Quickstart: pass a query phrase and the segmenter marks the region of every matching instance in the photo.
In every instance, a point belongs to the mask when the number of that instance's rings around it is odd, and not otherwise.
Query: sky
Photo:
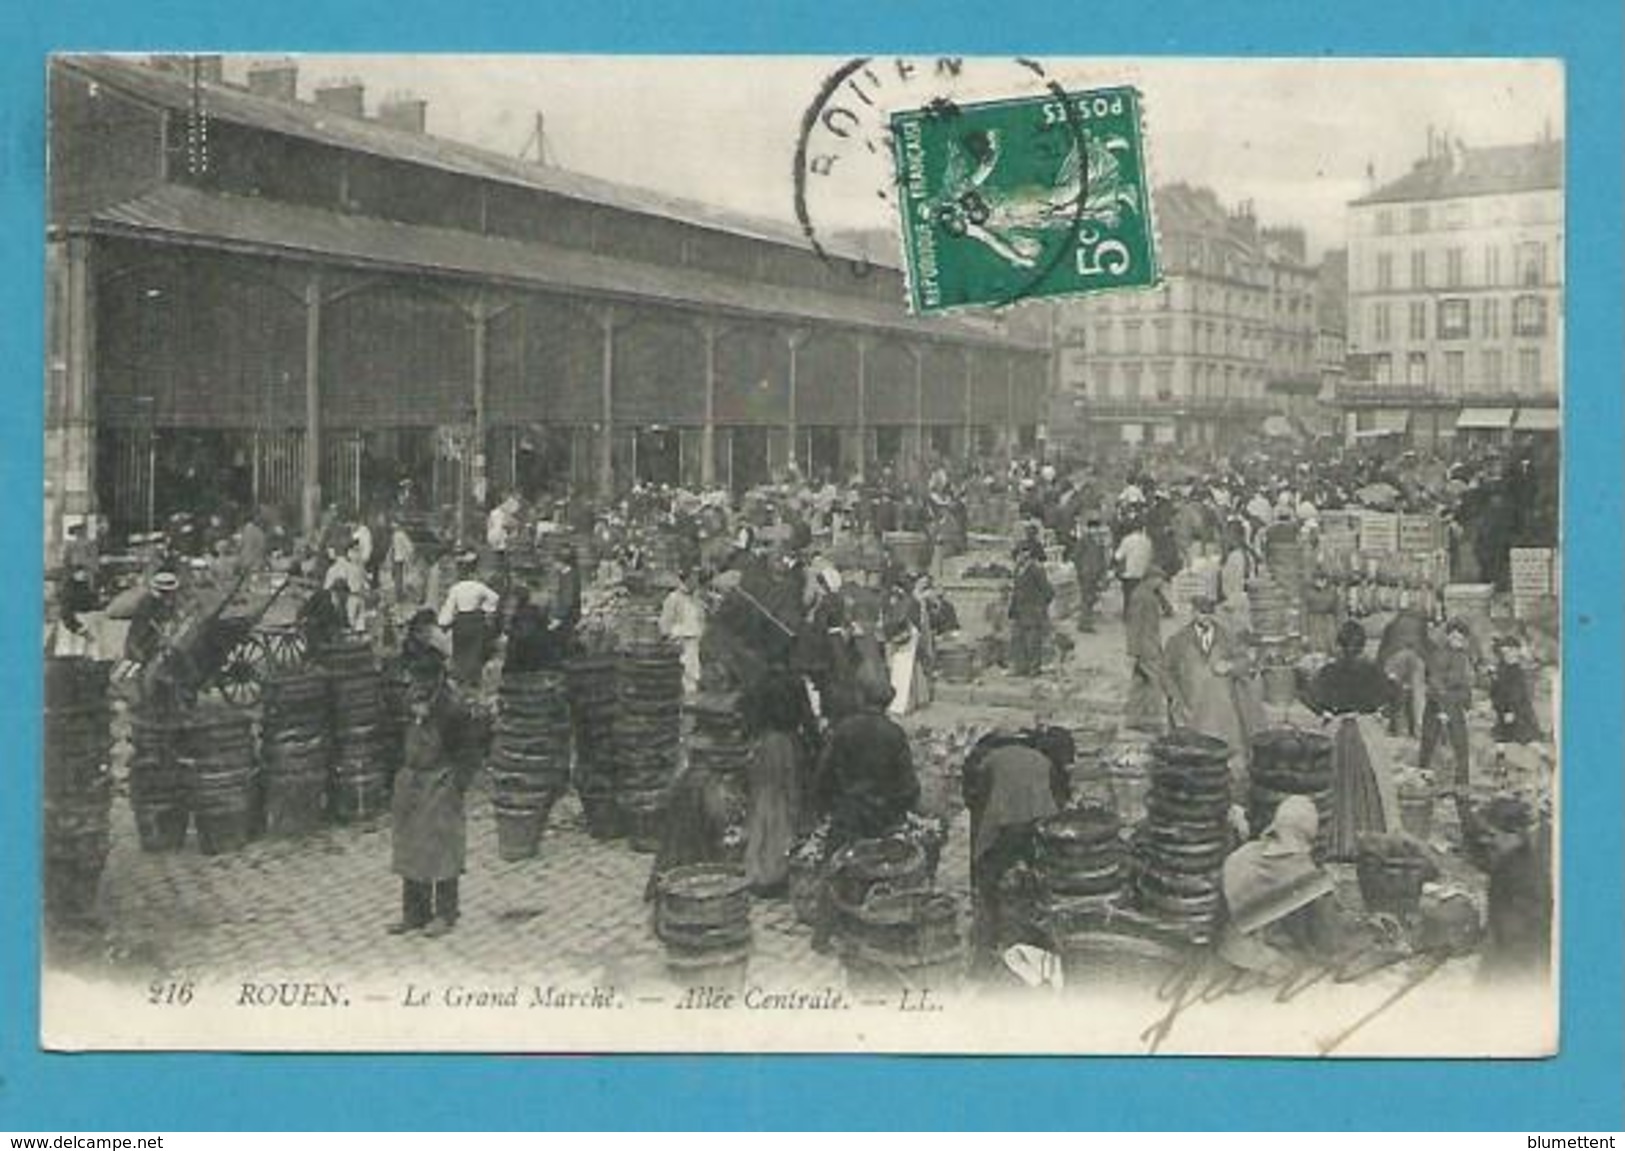
[[[1156,181],[1210,185],[1229,206],[1250,199],[1261,223],[1305,227],[1313,254],[1344,244],[1345,204],[1371,189],[1368,167],[1379,185],[1401,176],[1426,151],[1429,126],[1475,147],[1563,135],[1564,92],[1561,62],[1501,59],[1399,60],[1134,58],[1042,60],[1045,75],[1068,90],[1132,82],[1143,92],[1150,167]],[[780,223],[794,222],[794,159],[803,115],[840,59],[812,57],[324,56],[298,56],[302,98],[320,81],[356,77],[366,85],[368,114],[391,92],[409,91],[429,100],[428,131],[515,156],[532,143],[536,112],[544,113],[547,162],[599,177],[703,201]],[[875,192],[886,176],[880,160],[854,153],[837,166],[843,179],[809,180],[809,212],[820,229],[896,229],[888,206]],[[951,83],[956,97],[1042,91],[1031,73],[1010,61],[971,60]],[[865,83],[879,108],[923,103],[921,94],[943,86],[925,58],[908,75],[889,57],[875,60],[876,86]],[[232,58],[227,78],[241,78],[249,59]],[[854,96],[843,102],[867,114]],[[825,133],[824,144],[848,147]]]

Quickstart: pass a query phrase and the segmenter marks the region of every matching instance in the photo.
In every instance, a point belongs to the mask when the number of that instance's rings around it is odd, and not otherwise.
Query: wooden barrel
[[[1064,812],[1040,821],[1037,827],[1037,867],[1048,892],[1066,896],[1101,896],[1121,890],[1125,880],[1124,855],[1118,836],[1120,825],[1116,811],[1099,806],[1088,806]]]
[[[654,928],[665,949],[668,971],[679,984],[731,987],[742,986],[751,950],[750,893],[744,870],[738,867],[721,864],[698,864],[672,868],[657,878]]]
[[[841,954],[848,983],[856,989],[882,991],[942,989],[956,984],[962,976],[965,952],[958,925],[958,906],[953,898],[940,892],[906,891],[872,895],[860,906],[848,910],[842,931]]]

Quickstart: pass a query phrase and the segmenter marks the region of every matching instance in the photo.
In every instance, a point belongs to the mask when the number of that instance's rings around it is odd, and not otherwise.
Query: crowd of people
[[[686,694],[731,693],[756,740],[743,828],[719,827],[721,807],[694,772],[672,786],[656,869],[716,856],[741,838],[750,886],[762,898],[783,897],[796,845],[814,840],[827,861],[858,840],[919,831],[921,786],[901,718],[931,702],[939,646],[962,628],[957,608],[933,576],[980,537],[1008,541],[1007,593],[994,619],[1008,676],[1039,677],[1071,639],[1056,635],[1057,573],[1074,581],[1077,643],[1117,613],[1126,650],[1124,728],[1153,732],[1185,727],[1223,740],[1230,750],[1235,844],[1223,877],[1234,925],[1251,925],[1229,951],[1242,962],[1282,920],[1329,897],[1309,848],[1320,829],[1313,805],[1284,802],[1266,827],[1248,828],[1243,804],[1252,736],[1265,725],[1248,591],[1268,572],[1271,533],[1288,533],[1314,569],[1323,514],[1361,505],[1438,515],[1453,580],[1506,589],[1508,548],[1556,542],[1555,461],[1531,446],[1464,451],[1455,459],[1327,448],[1277,445],[1205,460],[1149,456],[1111,462],[1012,460],[1006,468],[951,472],[942,466],[913,481],[889,469],[844,485],[789,477],[743,496],[641,484],[611,507],[570,498],[494,499],[476,539],[428,529],[407,494],[353,520],[331,507],[303,539],[258,512],[237,526],[176,524],[152,554],[123,654],[134,665],[155,659],[189,571],[209,564],[239,575],[276,567],[309,588],[296,622],[310,650],[364,635],[411,681],[407,752],[394,788],[394,864],[405,885],[399,931],[447,932],[457,920],[457,880],[467,863],[462,798],[479,768],[479,711],[494,676],[563,669],[571,657],[615,641],[611,588],[658,599],[656,628],[678,650]],[[1401,830],[1388,741],[1400,732],[1419,740],[1422,771],[1447,747],[1464,828],[1489,861],[1493,921],[1497,882],[1523,901],[1507,949],[1534,954],[1550,891],[1539,887],[1538,812],[1512,801],[1474,810],[1467,717],[1479,679],[1488,679],[1496,740],[1521,745],[1544,739],[1533,701],[1528,642],[1514,630],[1496,638],[1487,660],[1468,621],[1445,617],[1439,587],[1405,605],[1373,638],[1325,581],[1311,576],[1303,586],[1298,699],[1328,722],[1335,744],[1330,860],[1352,860],[1362,838]],[[1000,880],[1031,851],[1032,825],[1071,803],[1068,742],[1044,724],[985,745],[964,768],[982,958],[1001,944]],[[85,619],[110,592],[84,531],[70,532],[58,575],[56,654],[73,654]],[[1165,639],[1176,576],[1204,573],[1181,624]],[[1285,884],[1306,897],[1283,915],[1236,914]],[[823,916],[814,942],[827,943],[831,920]]]

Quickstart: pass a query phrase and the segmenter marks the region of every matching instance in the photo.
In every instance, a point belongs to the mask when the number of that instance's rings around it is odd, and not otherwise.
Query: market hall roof
[[[231,84],[200,80],[197,85],[206,115],[227,122],[382,158],[546,193],[764,241],[806,249],[807,238],[795,227],[694,201],[504,155],[441,137],[409,131],[314,104],[257,94]],[[145,65],[136,58],[101,55],[66,55],[54,58],[53,63],[154,105],[182,113],[193,110],[194,85],[189,76]],[[837,236],[820,236],[820,243],[830,255],[895,269],[900,267],[895,254],[878,247],[873,253],[850,245]]]
[[[901,300],[890,306],[876,300],[758,282],[749,283],[688,268],[650,264],[531,242],[336,213],[269,200],[211,193],[180,185],[167,185],[95,214],[89,227],[97,233],[257,255],[326,262],[381,271],[436,274],[544,291],[579,293],[637,303],[707,309],[767,320],[823,322],[917,339],[973,343],[1003,350],[1037,352],[1044,348],[974,321],[940,318],[919,321],[905,313]]]
[[[1563,187],[1564,144],[1561,139],[1527,144],[1474,148],[1447,149],[1435,157],[1419,161],[1406,175],[1351,203],[1355,206],[1389,203],[1414,202],[1559,189]]]

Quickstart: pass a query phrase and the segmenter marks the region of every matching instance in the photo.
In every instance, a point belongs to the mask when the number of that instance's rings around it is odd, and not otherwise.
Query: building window
[[[1458,351],[1449,351],[1444,354],[1444,363],[1445,383],[1452,393],[1459,393],[1463,390],[1465,381],[1465,353]]]
[[[1468,206],[1464,203],[1456,202],[1445,205],[1444,214],[1444,227],[1452,229],[1460,229],[1468,226],[1469,222]]]
[[[1412,206],[1409,212],[1409,232],[1414,233],[1427,232],[1429,224],[1429,214],[1427,205]]]
[[[1438,336],[1444,339],[1457,339],[1469,337],[1470,332],[1470,316],[1469,301],[1465,299],[1448,299],[1439,301],[1438,310]]]
[[[1391,235],[1394,230],[1394,222],[1392,210],[1382,209],[1376,213],[1376,225],[1375,229],[1377,235]]]
[[[1376,286],[1378,290],[1391,290],[1393,286],[1393,253],[1384,252],[1377,255],[1376,272]]]
[[[1103,401],[1109,401],[1112,397],[1112,370],[1110,364],[1097,364],[1093,370],[1093,376],[1095,383],[1095,391],[1098,398]]]
[[[1172,322],[1165,319],[1160,319],[1155,322],[1155,346],[1158,354],[1170,354],[1172,350]]]
[[[1546,300],[1540,296],[1525,295],[1515,298],[1513,305],[1513,334],[1517,336],[1544,336],[1546,332]]]
[[[1129,354],[1137,354],[1141,352],[1141,321],[1126,321],[1124,325],[1125,343],[1125,352]]]
[[[1461,287],[1464,281],[1463,269],[1464,263],[1464,250],[1458,247],[1447,249],[1446,256],[1446,287],[1457,288]]]
[[[1388,342],[1392,338],[1391,331],[1391,306],[1387,303],[1378,303],[1373,305],[1373,328],[1375,341],[1382,343]]]
[[[1167,401],[1173,399],[1172,368],[1170,364],[1157,364],[1154,368],[1158,400]]]
[[[1376,384],[1385,386],[1392,384],[1392,358],[1390,353],[1382,353],[1372,357],[1373,377]]]
[[[1428,358],[1425,352],[1414,351],[1408,354],[1406,382],[1409,386],[1427,386]]]
[[[1539,348],[1523,348],[1518,351],[1519,365],[1519,385],[1526,390],[1539,390],[1541,383],[1541,353]]]
[[[1097,352],[1108,354],[1112,352],[1112,326],[1110,322],[1102,322],[1095,325],[1095,348]]]
[[[1425,250],[1416,250],[1411,253],[1410,268],[1410,288],[1415,289],[1423,289],[1427,287],[1427,254]]]
[[[1482,301],[1482,333],[1485,337],[1496,338],[1500,337],[1499,314],[1499,299],[1489,298]]]
[[[1520,286],[1539,286],[1544,282],[1545,264],[1545,245],[1538,242],[1519,243],[1517,252],[1518,266],[1518,282]]]
[[[1499,349],[1485,349],[1482,353],[1482,365],[1483,385],[1488,390],[1493,390],[1502,387],[1504,383],[1503,352]]]
[[[1125,364],[1122,369],[1123,381],[1123,397],[1126,402],[1135,403],[1141,399],[1141,367],[1137,364]]]
[[[1499,286],[1501,282],[1501,252],[1499,247],[1494,245],[1486,245],[1484,252],[1484,282],[1486,286]]]
[[[1424,341],[1427,337],[1427,304],[1423,301],[1413,301],[1409,304],[1408,313],[1408,336],[1413,341]]]

